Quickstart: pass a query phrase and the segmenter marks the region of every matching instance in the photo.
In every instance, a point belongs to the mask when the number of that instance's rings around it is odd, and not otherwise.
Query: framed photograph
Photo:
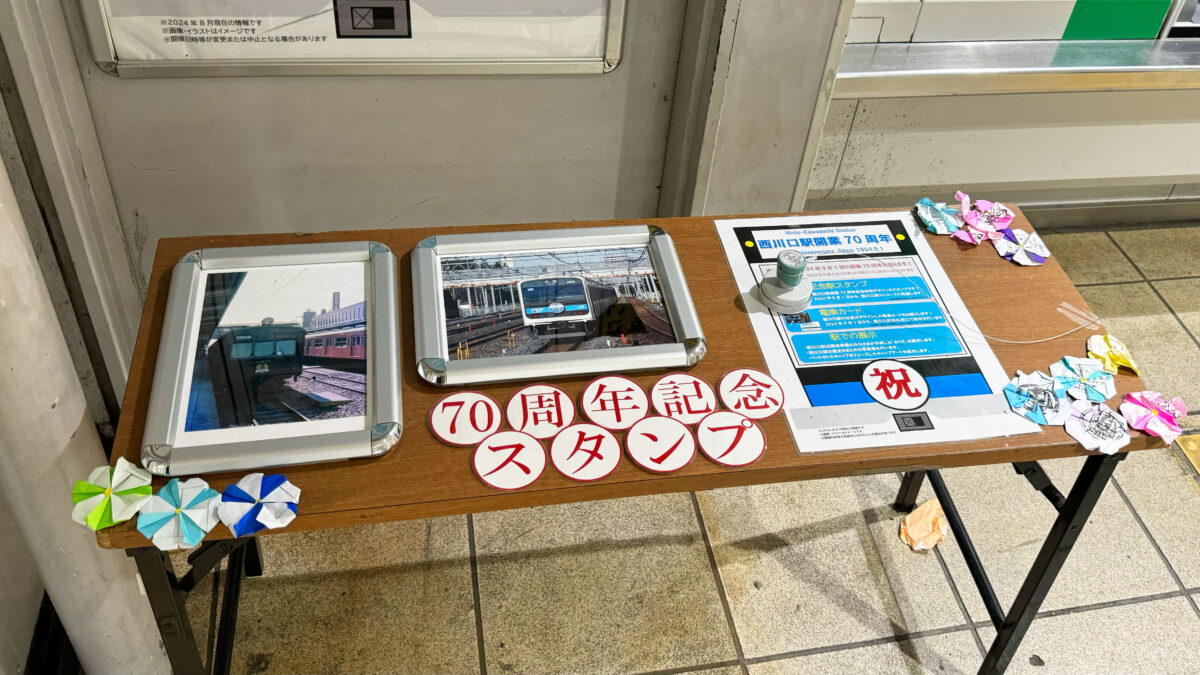
[[[387,246],[372,242],[204,249],[186,254],[173,269],[142,447],[142,464],[154,474],[173,476],[334,460],[383,454],[397,444],[401,431],[396,260]]]
[[[692,366],[704,356],[707,346],[672,241],[662,228],[640,225],[436,236],[424,240],[414,249],[412,258],[417,368],[421,378],[439,386]]]

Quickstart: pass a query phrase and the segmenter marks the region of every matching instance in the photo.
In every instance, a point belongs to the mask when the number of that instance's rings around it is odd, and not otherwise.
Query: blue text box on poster
[[[933,298],[928,287],[923,279],[914,277],[886,277],[846,280],[814,281],[812,306],[847,304],[866,302],[882,302],[898,300],[915,300]]]
[[[816,330],[844,330],[880,327],[946,323],[946,318],[936,302],[913,302],[879,305],[815,308],[805,311],[810,321],[806,324],[802,320],[804,315],[785,315],[785,325],[790,332],[800,332]],[[801,318],[800,322],[788,320],[795,317]]]
[[[791,339],[797,358],[803,363],[820,363],[882,359],[886,358],[899,359],[955,354],[963,351],[953,331],[946,325],[915,328],[897,328],[793,335]]]

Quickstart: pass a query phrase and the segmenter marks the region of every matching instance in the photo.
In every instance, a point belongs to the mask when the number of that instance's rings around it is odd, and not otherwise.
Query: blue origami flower
[[[293,485],[282,475],[268,475],[253,473],[244,477],[235,484],[229,486],[222,495],[218,512],[221,520],[235,536],[239,537],[253,534],[265,528],[282,528],[292,521],[297,513],[300,490]]]
[[[209,487],[203,479],[193,478],[181,483],[178,479],[172,479],[155,495],[140,508],[136,528],[162,550],[191,548],[199,544],[218,521],[217,509],[219,493]]]

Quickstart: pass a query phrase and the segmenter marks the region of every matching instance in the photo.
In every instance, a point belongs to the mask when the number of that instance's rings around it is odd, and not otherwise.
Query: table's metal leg
[[[220,620],[212,667],[212,675],[229,675],[236,632],[236,623],[242,580],[246,576],[247,560],[247,551],[254,539],[250,539],[235,549],[229,556],[226,567],[225,586],[220,615]]]
[[[931,485],[954,535],[956,541],[991,620],[998,630],[1004,621],[1005,614],[996,596],[992,585],[954,502],[938,470],[930,470],[928,474]]]
[[[915,508],[916,502],[926,474],[923,470],[904,472],[901,486],[894,504],[895,511],[903,512],[910,512]]]
[[[1004,672],[1066,560],[1069,553],[1114,471],[1117,463],[1124,458],[1124,453],[1113,455],[1093,455],[1088,457],[1061,509],[1058,516],[1033,565],[1005,618],[979,671],[981,675],[998,675]]]
[[[166,554],[153,547],[136,548],[126,551],[135,560],[173,671],[177,675],[202,675],[205,671],[202,665],[199,650],[186,611],[185,604],[187,593],[179,589],[178,581],[171,567],[171,563]]]
[[[263,573],[263,566],[260,547],[256,536],[245,541],[246,558],[245,569],[245,576],[250,578],[261,577]]]

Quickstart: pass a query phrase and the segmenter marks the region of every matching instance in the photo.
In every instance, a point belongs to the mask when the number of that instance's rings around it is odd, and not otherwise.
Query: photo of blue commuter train
[[[595,338],[597,321],[618,299],[617,291],[612,287],[581,276],[557,276],[532,279],[521,282],[519,295],[523,324],[532,328],[537,335],[564,338]]]

